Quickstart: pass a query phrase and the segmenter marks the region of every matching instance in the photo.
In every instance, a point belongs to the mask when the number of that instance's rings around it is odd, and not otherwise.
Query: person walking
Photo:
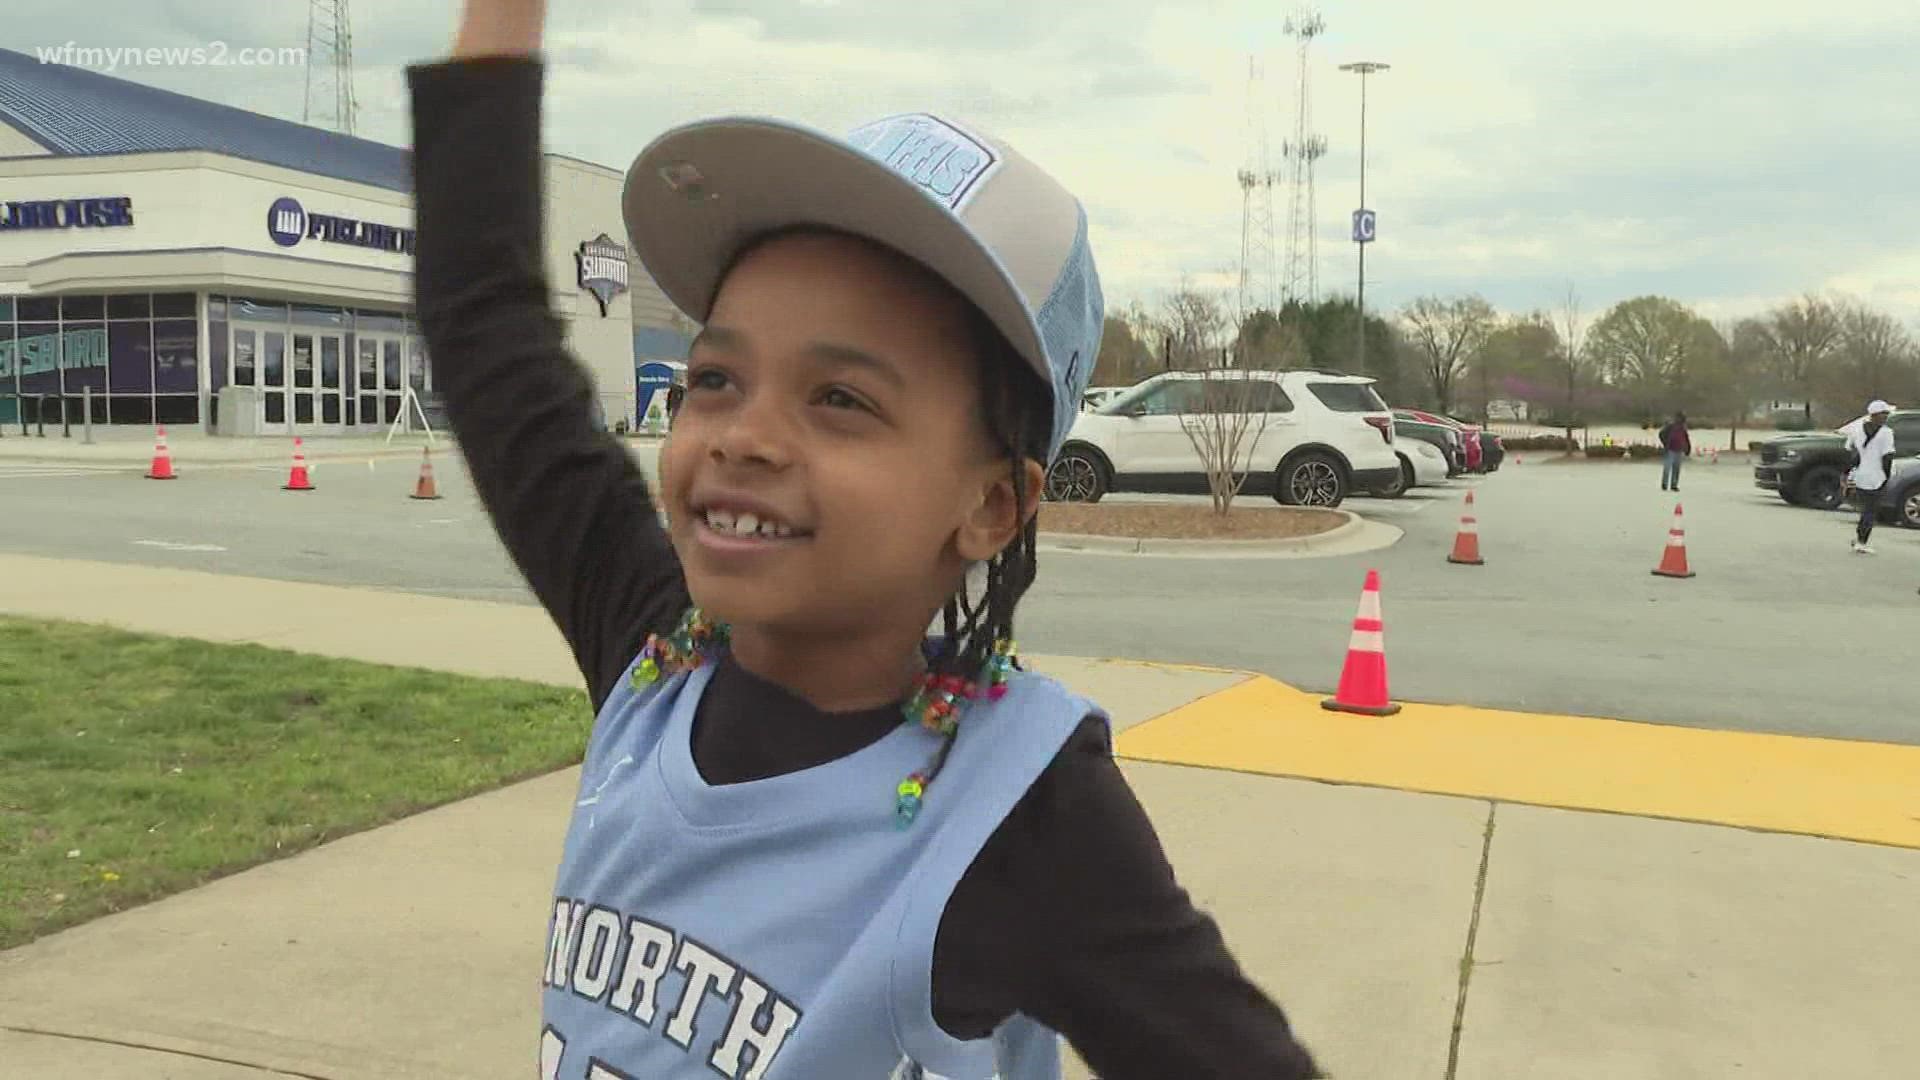
[[[1845,426],[1846,444],[1853,461],[1852,481],[1860,509],[1853,551],[1858,554],[1873,555],[1869,542],[1877,517],[1882,490],[1890,475],[1895,454],[1895,438],[1887,422],[1892,406],[1885,401],[1876,399],[1867,406],[1867,415]]]
[[[1682,462],[1693,452],[1685,412],[1676,412],[1672,420],[1660,429],[1658,436],[1664,455],[1661,487],[1663,491],[1678,491]]]

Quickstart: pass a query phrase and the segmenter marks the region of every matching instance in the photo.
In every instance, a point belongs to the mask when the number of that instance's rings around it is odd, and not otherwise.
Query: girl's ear
[[[1003,467],[995,468],[981,489],[981,498],[962,523],[955,538],[959,554],[969,563],[986,561],[997,555],[1013,541],[1037,511],[1045,470],[1035,461],[1023,460],[1016,467],[1022,471],[1021,490],[1017,498],[1012,474]]]

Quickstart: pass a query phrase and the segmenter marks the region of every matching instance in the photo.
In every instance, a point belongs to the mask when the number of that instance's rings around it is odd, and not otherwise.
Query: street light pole
[[[1390,69],[1388,64],[1375,62],[1357,62],[1342,65],[1341,70],[1359,74],[1361,78],[1359,206],[1355,222],[1355,240],[1358,247],[1357,342],[1357,366],[1364,371],[1366,348],[1365,312],[1365,252],[1367,243],[1371,241],[1371,227],[1362,235],[1360,218],[1367,213],[1365,192],[1366,144],[1366,104],[1367,76]]]

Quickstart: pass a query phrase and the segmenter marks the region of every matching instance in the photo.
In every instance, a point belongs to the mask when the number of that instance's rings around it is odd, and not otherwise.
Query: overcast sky
[[[1588,313],[1644,292],[1674,296],[1714,319],[1744,314],[1805,291],[1844,291],[1920,326],[1920,9],[1913,0],[1834,0],[1818,5],[1761,0],[1616,0],[1576,6],[1507,0],[1373,0],[1318,7],[1326,25],[1309,58],[1313,129],[1330,143],[1316,170],[1320,291],[1352,293],[1357,267],[1347,219],[1358,198],[1359,80],[1337,66],[1361,58],[1393,65],[1369,81],[1367,196],[1379,216],[1379,241],[1368,249],[1368,306],[1396,307],[1421,294],[1477,291],[1506,311],[1549,306],[1573,283]],[[1242,0],[952,0],[554,0],[548,148],[621,168],[647,140],[672,123],[715,113],[774,113],[840,132],[878,114],[946,110],[1001,135],[1056,174],[1087,203],[1110,306],[1156,301],[1183,279],[1229,288],[1240,257],[1241,195],[1235,175],[1247,156],[1248,56],[1265,58],[1275,147],[1292,132],[1299,69],[1279,6]],[[5,45],[157,45],[298,46],[305,42],[307,5],[286,0],[9,0]],[[352,14],[362,135],[402,145],[410,141],[401,67],[445,50],[458,8],[456,0],[357,0]],[[293,119],[300,118],[305,72],[298,67],[140,68],[116,74]],[[1276,246],[1284,253],[1287,192],[1275,191]]]

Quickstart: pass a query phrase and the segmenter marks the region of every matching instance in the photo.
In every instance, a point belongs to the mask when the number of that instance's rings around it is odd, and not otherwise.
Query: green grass
[[[505,680],[484,680],[239,646],[139,635],[88,626],[0,617],[0,949],[458,798],[578,762],[592,721],[586,696],[576,690]]]

